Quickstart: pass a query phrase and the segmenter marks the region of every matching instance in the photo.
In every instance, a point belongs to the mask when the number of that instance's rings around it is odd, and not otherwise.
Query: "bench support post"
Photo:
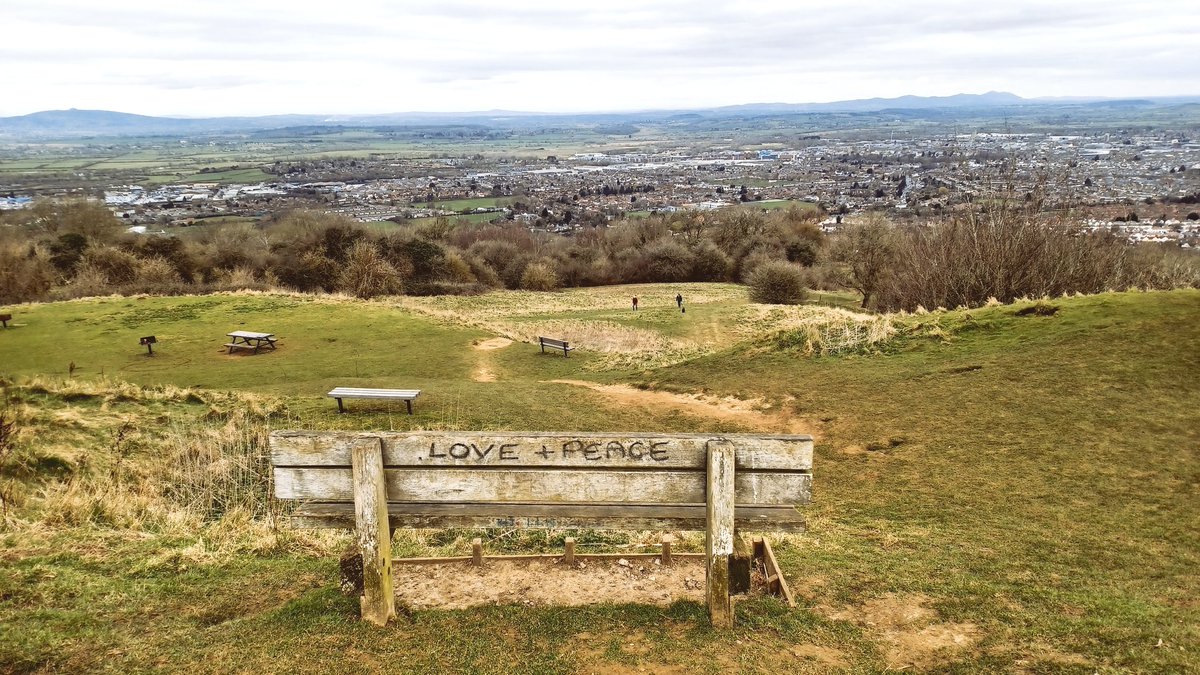
[[[378,438],[367,438],[355,443],[351,452],[357,540],[363,563],[363,595],[360,599],[362,619],[381,626],[396,614],[391,568],[391,544],[387,510],[387,500],[383,469],[382,440]]]
[[[336,400],[338,404],[338,412],[344,415],[345,411],[343,403],[343,399],[339,397]]]
[[[410,399],[406,399],[405,401],[407,408],[407,412],[409,415],[413,415],[412,400]]]
[[[729,440],[707,442],[707,469],[706,594],[711,623],[714,628],[733,628],[733,616],[730,595],[729,561],[733,553],[734,521],[734,470],[735,448]]]
[[[574,538],[568,537],[564,539],[565,553],[563,559],[564,563],[568,565],[574,565],[575,561],[576,542]]]

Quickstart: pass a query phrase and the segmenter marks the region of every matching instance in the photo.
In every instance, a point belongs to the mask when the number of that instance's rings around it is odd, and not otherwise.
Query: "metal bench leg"
[[[337,398],[338,408],[339,414],[343,414],[346,412],[345,411],[342,398]]]
[[[407,407],[407,411],[409,415],[413,414],[412,404],[412,400],[406,400],[405,402]]]

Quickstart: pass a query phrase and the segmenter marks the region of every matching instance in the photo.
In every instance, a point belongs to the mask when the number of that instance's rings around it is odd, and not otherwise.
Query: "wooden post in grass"
[[[565,548],[564,562],[568,565],[574,565],[575,561],[575,548],[576,542],[574,538],[569,537],[564,540]]]
[[[672,547],[673,537],[669,534],[665,534],[662,538],[661,563],[663,566],[672,564]]]
[[[357,540],[363,563],[363,594],[360,598],[362,619],[381,626],[396,614],[391,567],[391,546],[383,465],[382,439],[375,437],[356,439],[351,449],[352,474]]]
[[[474,538],[472,541],[472,566],[482,566],[482,542],[481,538]]]
[[[712,626],[716,628],[733,628],[733,617],[730,596],[729,560],[733,552],[734,520],[734,472],[735,450],[734,445],[726,439],[707,442],[707,488],[706,492],[707,510],[706,550],[707,557],[706,578],[706,594]]]

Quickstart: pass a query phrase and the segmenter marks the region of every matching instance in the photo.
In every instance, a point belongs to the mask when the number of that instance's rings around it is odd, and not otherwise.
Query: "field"
[[[0,331],[0,373],[8,412],[17,422],[17,463],[3,464],[15,495],[0,540],[0,672],[103,670],[536,673],[926,671],[949,672],[1185,672],[1200,669],[1200,532],[1195,528],[1200,467],[1200,322],[1200,292],[1114,293],[918,315],[864,316],[844,310],[855,298],[835,294],[799,308],[753,305],[735,284],[683,284],[382,300],[248,293],[178,298],[110,298],[13,307],[14,327]],[[768,596],[741,600],[732,633],[713,632],[699,603],[548,606],[515,603],[456,610],[412,609],[384,630],[359,623],[356,602],[337,591],[337,559],[346,536],[293,530],[264,496],[261,438],[268,428],[734,431],[797,431],[816,436],[815,479],[808,534],[773,538],[801,605],[793,611]],[[655,538],[653,533],[420,531],[398,535],[396,556],[460,553],[475,535],[493,552],[553,550],[568,535],[594,549],[624,551]],[[343,417],[323,394],[334,385],[422,388],[412,418],[398,404],[355,402]],[[278,352],[228,356],[220,346],[233,329],[272,331],[281,340]],[[580,348],[568,359],[541,354],[527,340],[539,333],[568,338]],[[160,340],[152,358],[136,341],[148,333]],[[675,309],[675,293],[685,296],[686,314]]]

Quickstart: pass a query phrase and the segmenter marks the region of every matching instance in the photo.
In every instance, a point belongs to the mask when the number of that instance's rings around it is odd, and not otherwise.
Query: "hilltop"
[[[476,297],[358,300],[285,294],[107,298],[13,307],[15,328],[0,331],[0,369],[7,409],[16,422],[16,462],[3,465],[17,496],[0,539],[0,672],[73,670],[326,671],[362,667],[424,672],[813,672],[898,669],[961,671],[1184,671],[1200,667],[1195,650],[1200,542],[1194,528],[1200,437],[1193,414],[1200,401],[1200,290],[1110,293],[917,314],[863,315],[843,309],[854,297],[827,294],[802,307],[754,305],[732,284],[695,284],[577,289],[558,293],[502,292]],[[267,428],[733,431],[793,430],[817,437],[809,533],[779,538],[777,553],[802,600],[794,611],[765,596],[738,603],[738,628],[727,634],[707,629],[702,604],[593,604],[575,607],[508,605],[449,610],[414,610],[381,632],[358,623],[356,602],[338,593],[335,556],[347,538],[288,529],[280,505],[267,500],[261,444]],[[459,552],[476,535],[493,551],[551,551],[572,534],[610,551],[645,543],[637,533],[404,532],[395,546],[398,557]],[[384,404],[341,416],[323,393],[333,385],[417,386],[425,391],[412,418]],[[230,357],[219,345],[232,328],[274,331],[281,340],[276,353]],[[527,336],[552,327],[581,347],[570,359],[540,355]],[[151,332],[160,338],[155,357],[145,356],[136,338]],[[634,316],[623,304],[635,293],[645,308]],[[671,300],[680,289],[690,304],[680,315]]]

